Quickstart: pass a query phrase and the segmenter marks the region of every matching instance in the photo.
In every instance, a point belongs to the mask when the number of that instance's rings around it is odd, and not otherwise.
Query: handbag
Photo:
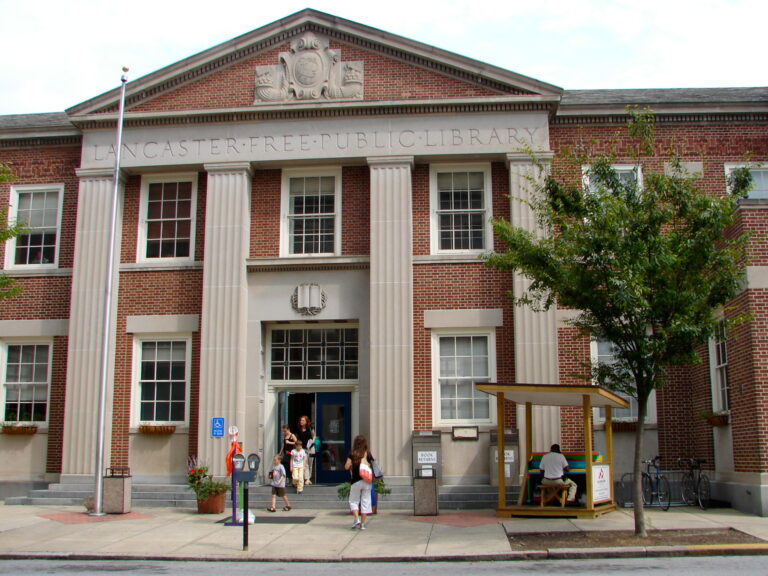
[[[365,483],[372,484],[374,480],[373,471],[365,455],[360,461],[359,470],[359,476]]]
[[[383,478],[384,475],[382,470],[378,463],[378,461],[374,459],[371,463],[372,472],[375,479]]]

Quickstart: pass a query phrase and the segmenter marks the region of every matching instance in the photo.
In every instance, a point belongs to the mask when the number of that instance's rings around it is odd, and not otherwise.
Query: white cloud
[[[421,0],[391,0],[384,5],[348,0],[325,0],[312,7],[334,15],[473,58],[567,88],[680,87],[766,85],[763,60],[763,0],[648,0],[641,2],[625,0],[540,0],[534,3],[511,0]],[[0,13],[6,25],[0,38],[0,53],[4,54],[0,88],[0,114],[27,113],[62,110],[118,86],[122,66],[129,66],[134,79],[305,8],[305,1],[287,0],[277,3],[249,0],[233,0],[215,5],[208,0],[133,0],[129,3],[116,0],[0,0]]]

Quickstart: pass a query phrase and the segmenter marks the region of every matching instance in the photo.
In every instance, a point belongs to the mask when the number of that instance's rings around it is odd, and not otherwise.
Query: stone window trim
[[[488,402],[488,418],[443,418],[441,414],[441,393],[440,346],[442,338],[469,337],[487,337],[487,349],[488,361],[486,378],[471,380],[492,382],[496,381],[496,327],[473,327],[471,328],[436,328],[431,330],[432,380],[432,426],[437,429],[459,425],[495,426],[496,422],[496,400],[495,396],[479,393],[484,396],[483,400]]]
[[[333,256],[341,256],[342,250],[342,170],[340,166],[318,166],[312,167],[283,169],[281,180],[280,258],[315,258]],[[333,248],[332,252],[308,252],[296,253],[292,251],[291,215],[290,188],[291,179],[298,178],[316,178],[329,177],[334,177],[334,211],[332,216],[328,215],[328,219],[333,218],[334,228]]]
[[[725,320],[721,318],[718,322],[715,333],[708,341],[710,382],[712,398],[712,408],[713,412],[726,412],[730,410],[729,393],[728,364],[727,346],[728,338]]]
[[[5,260],[5,270],[23,270],[27,271],[38,270],[48,270],[58,268],[58,264],[61,240],[61,225],[63,201],[65,185],[61,183],[53,183],[51,184],[17,185],[10,186],[10,201],[8,211],[8,223],[12,224],[16,222],[19,216],[20,197],[25,194],[30,195],[50,193],[57,193],[55,232],[55,245],[53,249],[53,258],[47,258],[47,262],[16,263],[17,246],[23,237],[28,237],[34,235],[34,227],[28,232],[9,240],[6,245]],[[53,225],[44,227],[48,229],[53,229]]]
[[[182,173],[175,173],[142,175],[141,182],[138,234],[136,263],[156,263],[160,262],[172,265],[177,264],[182,265],[194,262],[195,254],[197,215],[198,176],[197,172],[184,172]],[[191,202],[189,218],[190,222],[189,255],[180,257],[147,257],[148,229],[148,205],[150,185],[158,183],[191,183]]]
[[[50,395],[54,349],[53,340],[49,338],[8,338],[0,341],[0,376],[2,380],[0,388],[0,397],[2,401],[2,412],[0,419],[4,422],[17,422],[32,423],[37,426],[39,430],[47,430],[50,416]],[[45,383],[41,382],[29,383],[20,383],[21,386],[27,385],[46,386],[45,401],[46,416],[44,420],[23,419],[7,418],[8,387],[15,384],[8,382],[8,371],[9,349],[14,346],[21,347],[43,346],[47,347],[47,356],[46,379]],[[35,404],[39,403],[35,397]]]
[[[429,181],[430,207],[430,255],[455,254],[479,255],[493,250],[493,230],[491,222],[493,216],[491,163],[459,163],[443,164],[430,164]],[[483,198],[483,244],[482,248],[454,249],[440,249],[440,243],[441,228],[440,223],[440,208],[438,182],[438,175],[448,173],[458,173],[460,172],[482,172],[484,189]]]
[[[614,408],[612,412],[612,421],[617,422],[637,422],[637,412],[638,406],[636,400],[623,393],[615,392],[620,396],[629,401],[630,405],[629,409],[622,409]],[[655,390],[650,393],[647,406],[646,426],[651,425],[655,426],[657,422],[656,395]],[[599,352],[598,339],[590,338],[590,361],[593,366],[600,361],[602,357]],[[605,422],[605,410],[602,408],[593,408],[593,424],[596,426],[602,426]],[[593,385],[598,385],[594,381]]]
[[[176,425],[176,432],[188,430],[190,419],[190,404],[192,357],[192,335],[188,333],[136,333],[133,338],[132,371],[131,433],[138,432],[140,425],[156,425],[163,424]],[[142,364],[143,358],[142,353],[143,343],[167,343],[185,343],[185,361],[184,417],[180,420],[159,420],[155,419],[141,420],[141,400]]]

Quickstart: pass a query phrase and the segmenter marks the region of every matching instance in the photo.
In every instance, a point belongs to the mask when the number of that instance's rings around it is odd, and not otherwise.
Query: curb
[[[685,557],[728,556],[768,555],[768,543],[722,545],[656,546],[644,547],[640,546],[616,548],[558,548],[539,550],[521,550],[500,554],[409,556],[382,556],[372,557],[344,556],[333,558],[284,558],[251,556],[247,550],[234,555],[191,556],[179,555],[149,555],[115,554],[30,552],[26,553],[0,553],[0,560],[67,560],[90,561],[134,561],[138,559],[152,561],[240,562],[248,561],[274,563],[312,563],[317,561],[332,563],[355,563],[370,562],[374,563],[467,562],[527,561],[534,560],[577,560],[581,559]]]

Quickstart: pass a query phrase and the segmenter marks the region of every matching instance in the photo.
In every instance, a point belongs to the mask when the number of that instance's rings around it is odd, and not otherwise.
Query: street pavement
[[[243,527],[225,525],[231,514],[202,515],[190,508],[136,508],[128,514],[88,515],[81,506],[6,506],[0,503],[0,559],[15,558],[104,559],[315,561],[361,561],[506,560],[540,558],[626,557],[660,555],[768,554],[768,519],[745,514],[725,508],[702,511],[692,508],[673,508],[668,511],[646,509],[647,524],[650,529],[733,528],[762,539],[764,543],[750,545],[641,547],[604,549],[511,550],[508,538],[510,534],[563,531],[634,530],[632,510],[617,510],[594,519],[526,518],[497,518],[492,510],[447,511],[435,516],[414,516],[408,511],[383,511],[369,518],[366,531],[351,529],[352,519],[347,510],[307,510],[295,508],[273,513],[255,509],[256,523],[249,526],[247,548],[244,550]]]

